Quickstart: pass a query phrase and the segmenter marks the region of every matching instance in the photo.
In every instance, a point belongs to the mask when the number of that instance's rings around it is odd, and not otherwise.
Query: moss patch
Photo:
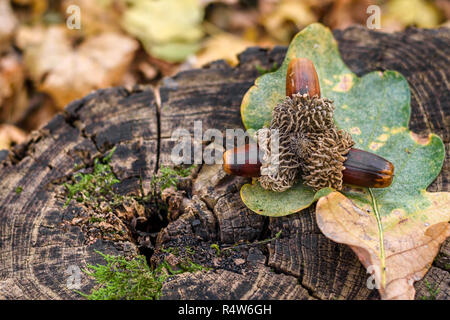
[[[163,284],[171,275],[187,272],[193,272],[205,270],[202,266],[187,260],[180,261],[176,266],[172,266],[166,260],[155,268],[149,267],[144,256],[140,255],[131,260],[121,256],[115,256],[109,255],[96,251],[105,259],[106,265],[95,265],[88,264],[87,268],[84,272],[95,279],[97,285],[89,295],[78,291],[82,296],[90,300],[154,300],[160,298]]]
[[[65,183],[64,185],[67,190],[67,199],[64,205],[66,207],[73,198],[78,202],[88,204],[94,207],[99,207],[102,202],[106,201],[112,203],[112,205],[119,203],[124,199],[112,191],[112,186],[120,181],[114,174],[109,164],[112,156],[115,151],[114,147],[104,158],[100,159],[96,158],[94,161],[94,168],[92,173],[83,173],[79,172],[74,175],[72,179],[72,183]]]

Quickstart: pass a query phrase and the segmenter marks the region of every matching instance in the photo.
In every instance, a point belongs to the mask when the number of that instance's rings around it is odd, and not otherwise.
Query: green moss
[[[160,212],[165,209],[159,195],[162,190],[171,186],[176,187],[179,178],[189,176],[195,165],[187,168],[173,169],[165,167],[161,168],[159,174],[153,177],[151,182],[152,186],[150,194],[145,195],[141,184],[141,195],[137,196],[133,195],[125,196],[117,194],[113,189],[114,185],[120,182],[116,177],[110,165],[111,160],[116,148],[114,147],[105,157],[94,159],[94,167],[90,173],[76,172],[70,182],[64,184],[67,191],[67,199],[64,205],[65,208],[73,199],[91,208],[88,223],[96,223],[105,221],[110,224],[114,224],[114,219],[108,219],[110,212],[114,213],[116,208],[120,207],[124,202],[135,201],[152,209],[150,210]],[[97,300],[124,299],[134,300],[149,299],[159,299],[161,292],[162,284],[171,275],[186,272],[193,272],[206,269],[188,259],[184,258],[175,266],[171,266],[165,261],[155,268],[151,268],[147,264],[144,256],[139,256],[129,261],[123,257],[107,255],[99,252],[106,261],[106,265],[88,265],[85,272],[94,278],[98,286],[89,294],[78,292],[88,299]],[[102,230],[102,236],[121,235],[127,234],[122,230]],[[179,248],[169,248],[162,252],[179,254]],[[194,253],[190,247],[189,254]]]
[[[436,297],[439,292],[440,292],[440,288],[436,285],[431,285],[426,279],[425,282],[427,289],[429,293],[429,296],[422,296],[421,299],[424,300],[436,300]]]
[[[116,194],[112,187],[120,181],[114,174],[110,165],[111,159],[117,147],[114,147],[106,156],[101,159],[98,158],[94,159],[94,167],[92,173],[84,173],[78,172],[74,174],[71,183],[64,183],[67,191],[67,199],[64,205],[65,208],[73,198],[78,202],[86,204],[94,208],[98,208],[103,202],[107,203],[108,207],[113,208],[119,205],[124,201],[126,197]],[[171,168],[162,166],[158,174],[151,179],[152,192],[146,196],[142,196],[134,199],[140,201],[149,202],[154,201],[156,196],[165,189],[172,186],[176,188],[179,178],[190,176],[192,169],[196,167],[195,164],[187,168]],[[84,168],[83,164],[79,166],[75,165],[75,171]]]
[[[121,256],[115,256],[109,255],[96,251],[104,258],[107,263],[106,265],[87,265],[87,269],[85,273],[95,278],[98,287],[89,294],[79,293],[83,296],[90,300],[116,300],[120,299],[131,300],[151,300],[160,298],[162,285],[169,275],[163,271],[163,267],[159,267],[155,269],[151,269],[147,264],[144,256],[139,256],[131,260],[127,260]]]
[[[102,201],[107,201],[114,206],[121,203],[123,201],[123,197],[113,192],[112,186],[120,181],[113,173],[109,163],[116,148],[115,147],[102,159],[95,158],[94,163],[94,168],[92,173],[76,173],[73,177],[73,182],[64,184],[67,190],[67,199],[64,205],[65,208],[73,198],[74,199],[79,202],[88,204],[94,207],[98,207]]]
[[[217,257],[221,256],[221,250],[218,244],[215,243],[210,245],[211,248],[216,250],[216,255]]]
[[[19,194],[23,191],[23,187],[19,186],[15,189],[15,193],[18,194]]]
[[[152,189],[157,190],[156,185],[161,191],[172,186],[176,189],[178,180],[181,177],[188,177],[191,173],[193,171],[191,170],[197,166],[195,164],[185,168],[173,168],[162,166],[159,171],[159,174],[152,179],[152,185],[155,187]]]
[[[190,246],[186,246],[185,249],[186,253],[191,254],[189,255],[193,255],[195,254],[195,250],[191,247]]]
[[[98,217],[92,216],[89,220],[90,223],[101,222],[107,221],[106,220],[106,219],[102,217]]]
[[[264,75],[264,74],[273,72],[277,70],[278,69],[278,65],[277,62],[274,62],[273,66],[271,68],[267,68],[267,69],[259,65],[256,65],[255,67],[260,75]]]
[[[96,264],[96,266],[88,264],[87,268],[84,272],[95,279],[97,286],[89,295],[78,291],[82,296],[90,300],[154,300],[160,298],[162,286],[169,276],[186,272],[192,272],[208,270],[202,266],[193,262],[189,259],[183,260],[176,266],[170,266],[166,260],[155,268],[149,267],[144,256],[138,256],[131,260],[127,260],[125,257],[108,255],[97,251],[105,260],[107,265]]]
[[[189,259],[185,259],[178,264],[174,267],[170,265],[167,261],[162,262],[159,267],[162,267],[167,270],[167,272],[171,275],[179,274],[187,272],[207,271],[211,269],[202,266],[202,265],[195,263],[191,260]]]
[[[165,248],[163,247],[159,250],[164,253],[172,254],[177,257],[180,253],[180,249],[177,247],[173,247]]]

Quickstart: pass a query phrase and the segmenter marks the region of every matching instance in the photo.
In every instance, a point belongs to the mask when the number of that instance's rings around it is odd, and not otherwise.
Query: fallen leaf
[[[12,144],[19,144],[25,142],[27,136],[25,132],[18,128],[12,125],[6,124],[0,124],[0,150],[4,149],[8,149],[10,148]]]
[[[0,57],[0,120],[11,123],[17,123],[24,115],[27,108],[27,94],[24,87],[25,77],[25,72],[23,63],[19,55],[13,52],[10,52]]]
[[[327,25],[334,29],[336,28],[343,29],[348,27],[354,24],[359,24],[366,25],[366,22],[369,16],[367,13],[367,8],[371,5],[376,5],[379,3],[375,0],[335,0],[331,9],[327,13],[324,18]]]
[[[135,0],[128,1],[129,6],[126,10],[121,21],[123,27],[126,31],[140,40],[148,53],[158,58],[171,62],[179,62],[184,60],[189,56],[195,53],[200,47],[199,42],[203,36],[201,24],[204,15],[203,8],[198,0],[163,0],[157,1]]]
[[[286,43],[290,40],[293,33],[311,23],[317,21],[317,17],[310,8],[308,3],[304,1],[290,0],[282,0],[278,3],[276,3],[275,7],[266,14],[261,17],[261,22],[267,31],[273,38],[282,43]],[[297,30],[293,30],[290,26],[292,24],[295,26]]]
[[[241,6],[222,6],[218,5],[209,7],[207,19],[204,24],[205,32],[209,34],[213,34],[227,31],[236,34],[241,34],[241,32],[249,28],[257,26],[260,14],[256,8],[244,8]]]
[[[287,66],[293,57],[305,57],[311,59],[317,69],[322,95],[335,101],[335,121],[337,126],[351,132],[356,143],[356,147],[377,153],[393,162],[396,168],[401,167],[407,160],[408,153],[393,152],[387,148],[398,139],[413,152],[410,156],[423,157],[423,161],[432,157],[434,165],[429,167],[429,183],[438,175],[443,161],[443,143],[438,137],[433,136],[433,143],[430,147],[430,153],[427,157],[410,137],[407,128],[410,111],[410,93],[407,81],[399,74],[393,71],[373,72],[359,78],[344,64],[339,54],[337,44],[328,28],[318,24],[312,24],[297,35],[290,44],[285,60],[278,70],[259,77],[243,98],[241,106],[241,117],[246,128],[256,130],[270,125],[272,108],[285,97],[285,78]],[[244,203],[255,212],[271,216],[279,216],[297,212],[311,205],[314,201],[314,192],[300,182],[288,191],[293,194],[288,198],[297,200],[287,205],[279,201],[281,193],[262,190],[258,182],[251,185],[244,185],[241,192]],[[360,105],[364,105],[368,112],[360,113]],[[400,182],[397,171],[392,188],[396,185],[396,181]]]
[[[304,57],[312,60],[317,69],[322,95],[334,101],[336,108],[334,119],[338,127],[352,133],[357,148],[375,153],[391,161],[395,167],[395,176],[390,187],[382,189],[344,188],[341,194],[324,188],[315,194],[300,183],[288,190],[290,195],[262,190],[258,183],[242,186],[241,193],[243,201],[252,211],[271,216],[278,216],[300,211],[325,195],[319,202],[316,212],[319,226],[330,239],[350,245],[366,267],[372,265],[381,269],[375,271],[383,298],[410,298],[414,296],[413,282],[421,278],[431,264],[440,244],[448,235],[448,221],[450,217],[450,192],[428,193],[426,189],[440,173],[445,156],[444,145],[438,136],[431,134],[425,138],[416,135],[408,130],[410,114],[410,92],[407,80],[396,71],[372,72],[360,78],[349,70],[340,57],[336,43],[329,29],[319,24],[312,24],[299,33],[291,42],[285,60],[279,70],[259,77],[245,95],[241,106],[242,118],[246,129],[258,129],[270,124],[272,108],[284,97],[286,68],[293,57]]]
[[[223,33],[213,36],[206,41],[204,48],[197,56],[195,63],[195,67],[200,67],[208,63],[216,60],[223,59],[227,61],[230,65],[234,66],[238,64],[238,54],[245,50],[247,47],[255,45],[254,43],[247,41],[228,33]]]
[[[13,33],[16,28],[18,24],[17,18],[15,16],[11,8],[9,0],[0,0],[0,22],[1,20],[0,27],[0,51],[10,46],[10,40],[12,37]]]
[[[326,236],[336,242],[347,244],[351,247],[365,267],[374,272],[375,283],[379,284],[379,291],[383,299],[414,299],[415,293],[414,282],[421,279],[430,267],[439,250],[440,245],[450,234],[450,226],[448,222],[450,218],[450,200],[449,193],[423,193],[422,203],[416,203],[418,209],[408,213],[396,208],[393,213],[383,212],[383,205],[379,202],[380,216],[379,221],[371,207],[361,208],[348,198],[338,192],[334,192],[320,199],[317,204],[316,215],[318,226]]]
[[[239,0],[199,0],[201,4],[205,6],[212,3],[223,3],[227,5],[230,5],[237,4]]]
[[[55,101],[58,107],[62,108],[68,103],[75,99],[81,98],[93,90],[118,84],[125,73],[138,47],[136,41],[120,34],[107,32],[86,39],[78,47],[74,48],[68,35],[68,31],[63,26],[53,26],[47,29],[23,29],[18,42],[22,45],[25,52],[25,63],[29,70],[31,78],[37,85],[38,90],[48,93]],[[30,40],[28,33],[37,34]]]
[[[148,56],[148,60],[149,64],[155,67],[161,72],[163,76],[171,76],[175,74],[179,71],[180,66],[176,63],[172,63],[152,56]]]
[[[392,0],[387,3],[385,11],[381,17],[381,24],[383,31],[399,31],[408,26],[414,26],[422,28],[429,28],[436,27],[441,22],[442,18],[440,12],[434,4],[428,1],[420,0]]]
[[[450,19],[450,2],[447,0],[435,0],[435,2],[434,2],[436,6],[444,15],[447,21]]]
[[[145,75],[146,79],[150,80],[155,78],[158,74],[158,72],[156,68],[148,63],[148,62],[143,61],[138,65],[138,69]]]
[[[98,0],[94,1],[90,0],[64,0],[62,4],[62,10],[65,14],[66,18],[72,14],[67,12],[68,7],[74,5],[80,7],[81,19],[81,31],[86,35],[95,35],[104,32],[120,32],[121,30],[120,22],[121,15],[125,9],[125,3],[121,1],[111,0]]]
[[[324,189],[316,194],[312,188],[306,186],[300,181],[289,189],[283,192],[275,192],[262,188],[257,180],[252,183],[243,185],[240,192],[242,200],[246,206],[256,213],[272,217],[278,217],[288,215],[299,211],[310,206],[313,203],[322,196],[330,192],[328,189]]]
[[[21,6],[30,6],[32,11],[32,15],[35,21],[36,21],[45,13],[48,8],[48,0],[11,0],[16,4],[17,4]]]

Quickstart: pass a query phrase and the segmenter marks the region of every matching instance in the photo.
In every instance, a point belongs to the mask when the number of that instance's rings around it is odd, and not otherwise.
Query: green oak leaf
[[[346,186],[340,193],[328,188],[315,192],[300,182],[287,191],[280,193],[265,190],[255,181],[242,187],[241,196],[244,203],[254,212],[269,216],[283,216],[302,210],[318,200],[316,211],[317,223],[323,234],[332,240],[350,246],[362,263],[374,277],[378,289],[383,299],[413,299],[415,295],[414,283],[425,275],[438,251],[440,245],[450,234],[450,192],[429,193],[426,189],[438,175],[442,167],[445,154],[443,142],[438,136],[431,134],[426,138],[421,138],[408,130],[410,115],[410,91],[406,79],[396,71],[372,72],[359,78],[348,69],[340,58],[336,42],[328,29],[319,24],[312,24],[299,33],[290,44],[285,60],[279,70],[259,77],[246,94],[241,105],[242,118],[246,128],[256,130],[269,125],[271,120],[271,112],[275,105],[284,98],[286,68],[293,57],[306,57],[313,61],[318,73],[322,95],[335,101],[336,109],[334,118],[337,126],[351,133],[358,148],[375,153],[391,161],[395,167],[395,176],[390,187],[382,189],[369,189]]]
[[[245,95],[241,107],[241,114],[245,128],[257,130],[270,125],[272,109],[285,98],[285,75],[291,58],[304,57],[312,60],[318,73],[322,96],[333,99],[336,107],[335,120],[337,126],[351,133],[356,143],[355,147],[375,153],[391,161],[395,167],[395,176],[392,184],[389,188],[372,190],[382,215],[388,215],[396,210],[409,213],[424,209],[433,204],[424,194],[425,190],[437,176],[442,168],[444,157],[444,146],[441,139],[432,133],[427,139],[420,139],[408,130],[410,114],[410,92],[407,80],[396,71],[372,72],[359,78],[345,65],[340,56],[336,42],[330,30],[317,22],[308,26],[294,37],[288,49],[285,60],[278,70],[259,77]],[[286,192],[280,193],[264,190],[255,180],[253,183],[244,185],[241,190],[242,201],[254,212],[269,216],[281,216],[294,213],[308,207],[321,196],[300,182]],[[348,188],[343,193],[362,207],[372,203],[368,190]]]
[[[248,208],[257,213],[262,215],[273,216],[283,216],[288,215],[310,206],[313,202],[317,201],[320,197],[325,196],[334,190],[330,188],[325,188],[320,190],[316,193],[312,188],[306,186],[300,181],[291,188],[283,192],[275,192],[262,188],[257,182],[250,184],[245,184],[241,189],[241,197]]]

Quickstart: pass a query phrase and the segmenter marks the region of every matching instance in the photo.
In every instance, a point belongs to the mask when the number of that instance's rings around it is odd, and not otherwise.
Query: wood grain
[[[0,151],[0,299],[79,299],[80,295],[67,288],[68,268],[72,265],[82,268],[88,263],[101,263],[102,259],[94,250],[115,254],[134,255],[142,248],[135,238],[126,235],[120,242],[100,238],[91,241],[80,227],[69,223],[72,219],[84,214],[89,208],[75,202],[64,208],[64,182],[75,172],[74,166],[83,164],[88,168],[92,168],[94,159],[117,146],[110,166],[121,181],[116,191],[123,194],[136,194],[150,191],[150,179],[161,166],[170,164],[171,136],[176,127],[191,129],[195,120],[203,120],[203,131],[210,129],[242,128],[239,110],[241,99],[258,75],[257,66],[270,69],[276,61],[280,66],[287,48],[277,47],[270,51],[252,47],[240,55],[240,64],[234,69],[221,60],[201,69],[186,71],[163,81],[158,88],[143,86],[131,89],[115,88],[100,90],[72,103],[43,128],[33,134],[27,142],[10,152]],[[254,214],[244,206],[239,197],[240,186],[249,180],[226,175],[219,166],[202,165],[176,194],[167,196],[166,201],[171,201],[168,225],[159,231],[151,260],[158,261],[161,247],[169,245],[190,246],[196,249],[193,259],[214,269],[208,272],[188,273],[173,277],[163,286],[163,299],[379,299],[378,292],[366,288],[367,274],[351,250],[324,237],[315,223],[314,207],[288,217],[270,219]],[[428,190],[433,191],[450,191],[449,151],[450,147],[449,83],[450,29],[424,30],[413,28],[401,33],[386,34],[369,31],[359,26],[334,32],[344,60],[359,76],[374,70],[396,69],[406,77],[411,87],[412,111],[410,126],[413,131],[422,135],[434,132],[444,140],[447,152],[443,170]],[[440,288],[437,299],[450,299],[449,240],[446,241],[426,277],[416,284],[416,300],[429,295],[426,282]],[[238,249],[230,256],[218,261],[210,247],[214,242],[224,248],[239,243]],[[87,292],[93,285],[93,280],[81,274],[81,290]],[[247,245],[247,243],[270,238],[280,231],[281,237],[262,245]],[[16,192],[16,187],[23,187],[23,192]]]

